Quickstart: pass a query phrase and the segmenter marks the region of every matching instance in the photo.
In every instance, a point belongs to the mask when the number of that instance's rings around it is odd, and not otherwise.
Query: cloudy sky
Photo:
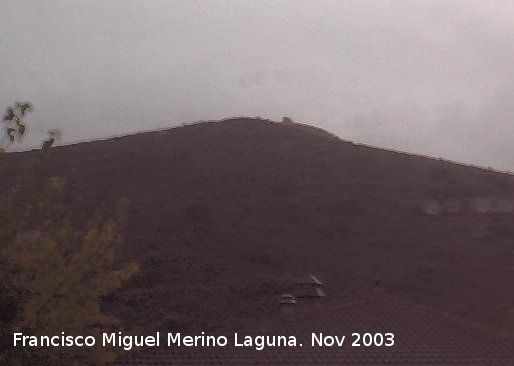
[[[422,1],[350,0],[130,0],[46,1],[0,0],[0,103],[6,107],[16,100],[31,100],[37,109],[29,116],[30,134],[27,144],[37,144],[48,128],[58,127],[64,131],[63,144],[172,126],[187,122],[236,116],[259,116],[277,120],[284,116],[322,127],[348,140],[485,166],[514,171],[514,2],[486,0]]]

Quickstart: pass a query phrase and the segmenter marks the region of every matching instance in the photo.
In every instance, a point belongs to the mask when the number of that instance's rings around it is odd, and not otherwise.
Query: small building
[[[294,295],[287,293],[288,294],[283,294],[280,299],[279,302],[280,305],[295,305],[297,301]]]
[[[286,293],[281,296],[279,302],[280,309],[281,313],[286,315],[294,313],[294,309],[297,302],[296,297],[290,293]]]
[[[322,299],[326,297],[325,293],[323,289],[323,284],[318,277],[311,273],[308,273],[302,278],[298,282],[295,289],[297,299],[313,299],[318,300]]]

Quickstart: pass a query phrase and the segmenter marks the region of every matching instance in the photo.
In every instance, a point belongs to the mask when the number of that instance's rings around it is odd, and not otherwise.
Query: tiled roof
[[[164,346],[138,354],[120,364],[128,366],[139,365],[314,365],[494,365],[514,365],[514,339],[495,330],[404,302],[381,297],[340,305],[327,303],[291,317],[284,317],[272,322],[268,329],[255,329],[247,333],[239,332],[240,337],[246,334],[263,335],[295,335],[303,347],[270,347],[260,351],[250,348],[232,346],[232,334],[226,347],[168,347]],[[351,334],[356,333],[395,333],[395,345],[390,347],[363,346],[351,347],[352,339]],[[322,333],[326,335],[346,335],[346,340],[342,347],[311,347],[311,333]]]

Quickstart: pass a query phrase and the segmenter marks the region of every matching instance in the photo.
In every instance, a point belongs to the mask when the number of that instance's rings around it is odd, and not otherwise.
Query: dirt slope
[[[509,201],[514,198],[514,178],[508,175],[431,159],[361,146],[339,140],[327,133],[304,126],[284,125],[253,119],[232,119],[57,148],[49,153],[37,174],[40,179],[53,175],[63,175],[80,190],[83,199],[72,207],[78,215],[94,207],[108,209],[123,196],[131,200],[131,208],[124,234],[126,246],[119,260],[135,260],[143,267],[140,275],[106,302],[106,306],[132,325],[158,329],[217,329],[238,326],[276,310],[277,296],[305,272],[315,272],[325,282],[327,294],[333,299],[342,299],[371,292],[378,280],[382,291],[404,295],[416,302],[430,305],[500,327],[514,305],[512,286],[514,275],[514,218]],[[34,152],[0,156],[1,186],[11,184],[8,172],[19,174]]]

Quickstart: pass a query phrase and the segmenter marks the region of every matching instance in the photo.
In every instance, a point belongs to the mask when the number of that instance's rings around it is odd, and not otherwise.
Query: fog
[[[177,125],[186,122],[235,116],[259,116],[276,120],[288,115],[297,121],[322,127],[348,140],[494,168],[514,171],[514,124],[510,122],[514,109],[514,3],[507,1],[428,1],[300,0],[238,1],[220,0],[198,1],[143,0],[76,1],[0,1],[0,102],[5,107],[17,100],[30,100],[36,108],[27,120],[31,129],[24,148],[37,145],[48,128],[63,129],[63,144]]]

